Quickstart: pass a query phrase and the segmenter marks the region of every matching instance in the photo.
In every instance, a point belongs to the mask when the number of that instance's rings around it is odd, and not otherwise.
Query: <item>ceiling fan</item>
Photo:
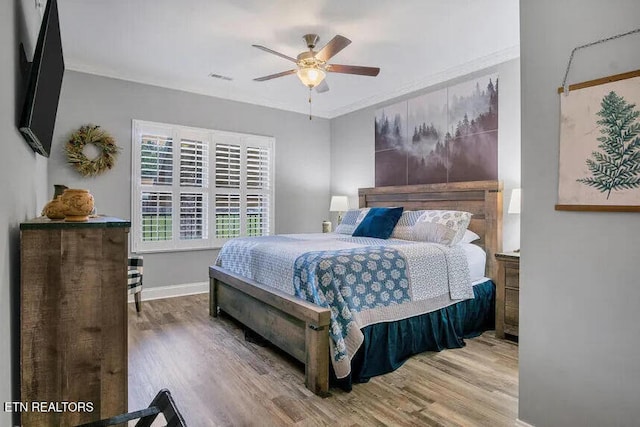
[[[337,35],[318,51],[314,50],[319,40],[319,36],[315,34],[305,34],[303,38],[309,50],[301,53],[295,58],[289,56],[260,45],[251,45],[254,47],[276,55],[295,63],[298,68],[254,79],[256,81],[264,81],[292,74],[297,74],[302,83],[311,89],[314,88],[320,93],[328,91],[329,87],[324,79],[327,72],[350,74],[369,76],[377,76],[381,70],[376,67],[372,67],[332,64],[327,63],[331,58],[350,44],[351,40],[341,35]]]

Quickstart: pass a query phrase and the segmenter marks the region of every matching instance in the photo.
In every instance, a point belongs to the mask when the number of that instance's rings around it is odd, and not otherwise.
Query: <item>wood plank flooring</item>
[[[424,353],[413,357],[395,372],[372,379],[369,383],[355,385],[350,394],[338,389],[330,389],[331,397],[323,398],[314,395],[304,387],[303,366],[277,350],[246,342],[240,326],[228,317],[213,319],[208,316],[208,294],[144,302],[142,312],[137,315],[133,304],[129,304],[129,411],[145,408],[161,388],[168,388],[190,427],[207,426],[503,426],[513,426],[517,417],[518,385],[518,348],[516,344],[495,338],[494,332],[490,331],[477,338],[467,340],[466,348]]]

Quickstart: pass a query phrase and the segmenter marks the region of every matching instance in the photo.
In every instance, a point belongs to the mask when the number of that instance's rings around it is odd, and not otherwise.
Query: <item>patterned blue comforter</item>
[[[371,324],[397,320],[440,309],[461,300],[473,297],[466,258],[462,249],[434,244],[390,239],[357,238],[332,234],[312,234],[308,235],[288,235],[233,239],[225,244],[216,260],[216,264],[242,276],[250,278],[331,310],[330,340],[334,370],[339,379],[350,373],[350,360],[362,343],[363,337],[360,328]]]
[[[331,323],[330,336],[334,345],[333,352],[334,360],[339,362],[348,356],[345,341],[354,322],[352,313],[411,301],[409,290],[409,282],[406,272],[406,261],[399,251],[390,247],[369,246],[361,248],[332,251],[319,251],[306,253],[297,258],[294,265],[294,283],[296,296],[331,309]]]

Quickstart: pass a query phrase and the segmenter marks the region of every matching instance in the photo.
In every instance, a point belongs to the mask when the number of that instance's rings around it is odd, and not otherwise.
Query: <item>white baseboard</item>
[[[205,293],[209,292],[209,282],[197,282],[195,283],[191,283],[174,285],[157,287],[143,287],[141,294],[142,301],[168,298]],[[134,296],[129,294],[128,299],[130,303],[134,302]]]
[[[518,427],[534,427],[534,426],[523,421],[518,418],[516,421],[515,426]]]

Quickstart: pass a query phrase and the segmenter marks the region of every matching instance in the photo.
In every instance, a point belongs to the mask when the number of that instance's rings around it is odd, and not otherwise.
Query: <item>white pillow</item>
[[[480,236],[475,233],[472,231],[467,229],[464,233],[464,234],[462,238],[459,243],[471,243],[475,241],[480,239]]]
[[[391,238],[406,240],[415,240],[413,237],[413,227],[417,221],[420,216],[427,211],[423,210],[417,211],[403,211],[402,215],[394,228],[392,233]]]
[[[472,214],[468,212],[458,211],[434,210],[430,210],[424,212],[418,219],[413,227],[413,239],[419,241],[426,241],[451,246],[456,244],[461,240],[470,222]]]
[[[335,228],[335,233],[351,235],[369,211],[369,208],[365,208],[361,209],[352,209],[348,211],[343,215],[341,223]]]
[[[367,215],[369,213],[370,209],[371,208],[362,208],[361,210],[360,208],[360,213],[356,220],[356,225],[359,225]]]

